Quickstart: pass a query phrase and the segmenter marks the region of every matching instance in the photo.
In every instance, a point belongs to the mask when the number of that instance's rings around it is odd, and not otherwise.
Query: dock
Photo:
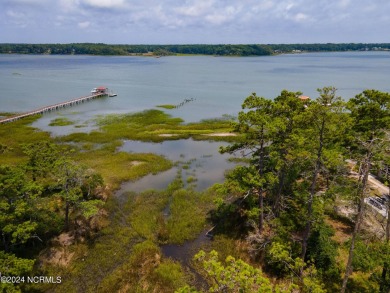
[[[101,97],[106,97],[110,95],[105,91],[103,92],[99,92],[93,93],[90,95],[81,97],[71,100],[65,102],[59,103],[52,105],[47,106],[34,110],[24,113],[5,118],[1,119],[0,120],[0,124],[8,123],[13,122],[22,118],[35,115],[48,113],[49,112],[56,111],[63,108],[70,107]]]

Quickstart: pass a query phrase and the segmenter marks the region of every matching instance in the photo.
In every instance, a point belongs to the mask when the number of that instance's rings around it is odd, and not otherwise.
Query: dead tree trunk
[[[264,138],[264,126],[261,127],[260,140],[260,150],[259,167],[258,172],[261,179],[264,175],[264,161],[265,157],[264,148],[265,143]],[[258,191],[259,209],[260,210],[259,215],[259,221],[258,225],[260,234],[262,233],[264,225],[264,199],[263,197],[264,189],[262,185]]]
[[[324,139],[325,123],[325,119],[323,119],[321,124],[319,140],[319,145],[317,153],[317,156],[310,189],[310,195],[308,200],[307,209],[308,214],[307,215],[307,220],[305,229],[303,237],[302,246],[301,256],[302,260],[305,260],[306,252],[307,252],[308,240],[310,236],[311,230],[311,226],[313,214],[313,202],[316,189],[318,175],[320,171],[321,165],[321,161],[323,149]]]
[[[357,196],[359,200],[358,203],[358,212],[356,216],[355,223],[350,245],[349,254],[342,285],[341,293],[344,293],[346,289],[348,280],[353,271],[352,263],[353,259],[356,239],[360,232],[362,222],[365,208],[365,204],[364,200],[368,183],[368,178],[370,169],[371,161],[371,155],[372,157],[371,151],[369,151],[363,163],[361,170],[361,176],[362,180],[358,187],[357,192]]]

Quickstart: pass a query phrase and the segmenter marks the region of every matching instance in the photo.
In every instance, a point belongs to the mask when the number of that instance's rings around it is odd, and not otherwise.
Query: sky
[[[115,44],[266,44],[289,43],[379,43],[390,42],[390,0],[384,0],[231,0],[0,0],[0,43],[70,43],[85,42]]]

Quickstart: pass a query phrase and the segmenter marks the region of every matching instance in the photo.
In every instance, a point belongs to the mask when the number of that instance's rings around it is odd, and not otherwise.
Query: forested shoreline
[[[99,130],[88,133],[76,133],[54,138],[29,126],[33,117],[0,126],[0,236],[0,255],[1,289],[5,292],[301,292],[388,292],[390,281],[390,197],[372,186],[370,176],[375,173],[385,184],[389,183],[389,164],[390,93],[367,89],[345,103],[332,86],[318,89],[318,99],[311,100],[297,92],[283,91],[271,101],[253,93],[244,100],[241,110],[235,120],[218,119],[188,124],[161,111],[153,110],[133,114],[109,115],[98,119]],[[120,183],[171,168],[173,163],[157,155],[129,153],[118,150],[124,139],[160,142],[167,139],[202,138],[202,134],[214,132],[226,133],[229,129],[237,135],[229,138],[231,144],[220,149],[221,153],[237,154],[234,158],[241,164],[226,173],[226,181],[201,192],[195,191],[193,184],[196,178],[183,181],[183,172],[188,172],[192,163],[188,161],[173,162],[179,169],[176,177],[164,191],[149,190],[141,193],[126,193],[119,198],[113,195]],[[190,267],[163,255],[161,247],[166,244],[181,244],[196,237],[208,227],[212,240],[204,243]],[[365,201],[371,198],[387,210],[387,216],[381,216]],[[47,282],[28,282],[37,275],[49,278]],[[203,285],[196,281],[201,276]]]
[[[386,51],[390,50],[390,43],[335,43],[313,44],[214,44],[160,45],[137,45],[115,44],[93,43],[48,44],[22,44],[2,43],[0,46],[0,54],[36,54],[59,55],[111,55],[116,56],[141,55],[162,56],[188,54],[193,55],[237,56],[262,56],[285,53],[316,52],[356,51]]]

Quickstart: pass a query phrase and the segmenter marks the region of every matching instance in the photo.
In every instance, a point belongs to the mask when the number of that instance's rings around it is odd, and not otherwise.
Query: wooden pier
[[[39,114],[46,114],[44,113],[55,111],[66,107],[70,107],[79,104],[98,98],[106,96],[110,95],[109,94],[105,92],[99,92],[101,93],[96,93],[86,96],[85,96],[65,102],[43,107],[35,110],[20,114],[5,118],[1,119],[0,120],[0,124],[2,124],[12,122],[18,120],[22,118]]]

